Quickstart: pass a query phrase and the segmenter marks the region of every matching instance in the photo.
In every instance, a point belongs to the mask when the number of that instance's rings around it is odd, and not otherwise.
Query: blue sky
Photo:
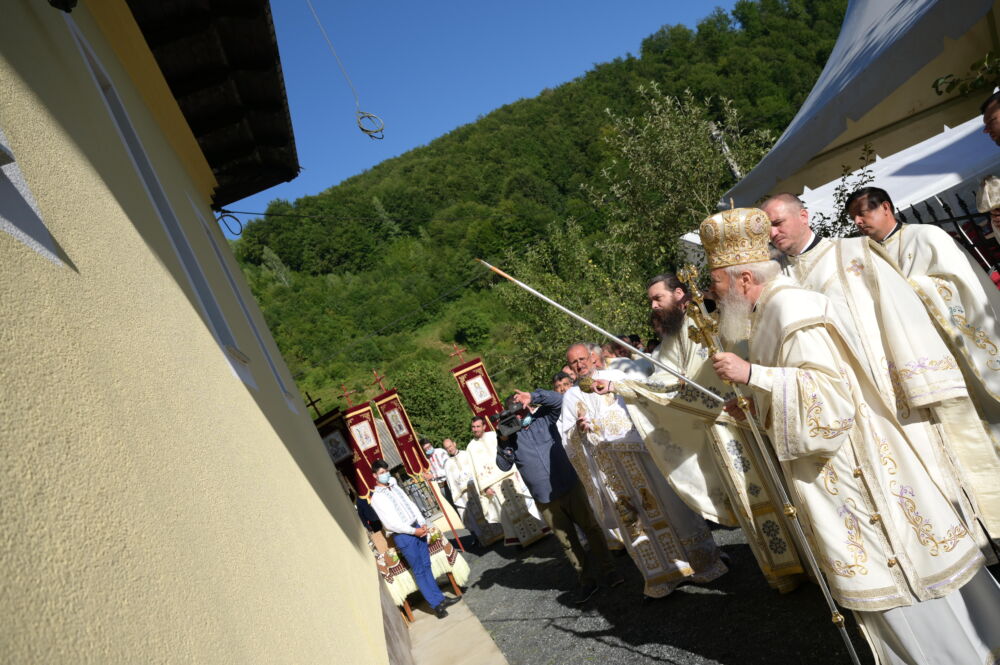
[[[314,21],[305,0],[271,0],[301,170],[297,179],[225,207],[232,210],[263,211],[275,197],[291,200],[319,192],[392,157],[426,143],[501,106],[576,78],[599,63],[640,51],[641,40],[665,24],[683,23],[692,27],[716,6],[729,10],[735,0],[717,2],[636,0],[622,4],[595,0],[523,2],[439,1],[420,3],[311,0],[358,91],[362,109],[379,115],[385,123],[385,140],[371,140],[356,128],[354,98]]]

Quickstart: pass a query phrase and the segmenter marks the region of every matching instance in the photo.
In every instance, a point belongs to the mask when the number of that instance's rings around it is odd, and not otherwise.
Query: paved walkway
[[[617,664],[734,665],[766,664],[771,665],[844,665],[850,662],[818,588],[808,584],[785,596],[771,590],[761,575],[740,529],[717,528],[712,533],[733,562],[729,573],[709,585],[683,585],[667,598],[643,604],[641,576],[627,556],[615,559],[627,582],[614,590],[603,589],[582,608],[570,600],[574,577],[554,538],[547,538],[524,550],[501,546],[472,551],[466,556],[472,570],[465,601],[487,629],[511,665]],[[864,665],[872,663],[870,651],[849,617],[851,636]]]
[[[463,600],[448,609],[449,616],[441,621],[431,614],[426,604],[413,608],[415,621],[409,628],[412,652],[415,665],[509,665],[507,661],[479,620]]]
[[[848,665],[850,661],[817,586],[808,583],[784,596],[768,588],[740,529],[714,528],[714,539],[731,558],[730,572],[709,585],[683,585],[665,599],[643,604],[641,575],[626,555],[615,559],[627,582],[614,590],[602,589],[584,607],[572,603],[573,574],[553,537],[546,538],[526,549],[496,545],[488,549],[466,547],[471,573],[463,602],[452,607],[447,620],[438,621],[425,611],[415,610],[419,620],[410,628],[417,665],[494,665],[560,665],[567,664],[632,665]],[[869,648],[847,612],[849,632],[863,665],[873,664]],[[1000,577],[1000,565],[990,569]]]

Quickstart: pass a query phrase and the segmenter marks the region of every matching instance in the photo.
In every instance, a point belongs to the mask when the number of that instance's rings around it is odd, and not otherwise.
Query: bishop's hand
[[[598,394],[606,394],[612,391],[612,381],[601,379],[594,379],[592,383],[592,392]]]
[[[712,358],[713,368],[721,380],[731,383],[748,384],[750,373],[750,363],[735,354],[727,352],[721,352],[716,354]]]

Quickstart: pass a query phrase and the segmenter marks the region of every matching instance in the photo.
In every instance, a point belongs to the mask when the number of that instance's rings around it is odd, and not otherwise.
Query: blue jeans
[[[428,545],[424,539],[412,535],[396,533],[394,537],[395,545],[403,556],[409,567],[416,583],[423,597],[432,608],[436,608],[445,598],[437,584],[432,571],[429,554]],[[414,527],[418,526],[414,523]]]

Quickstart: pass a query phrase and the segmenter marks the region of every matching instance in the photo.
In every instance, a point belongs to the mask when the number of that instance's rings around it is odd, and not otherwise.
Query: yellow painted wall
[[[0,663],[385,663],[386,659],[376,573],[356,515],[336,481],[330,462],[298,396],[296,414],[284,400],[187,197],[192,198],[210,221],[203,175],[175,148],[187,138],[164,134],[163,112],[152,113],[84,3],[71,16],[105,65],[138,131],[253,374],[256,389],[237,378],[208,327],[177,258],[134,169],[61,12],[35,0],[5,0],[0,29],[0,125],[67,265],[59,267],[0,230],[0,570]],[[288,385],[293,385],[231,256],[225,258]]]

